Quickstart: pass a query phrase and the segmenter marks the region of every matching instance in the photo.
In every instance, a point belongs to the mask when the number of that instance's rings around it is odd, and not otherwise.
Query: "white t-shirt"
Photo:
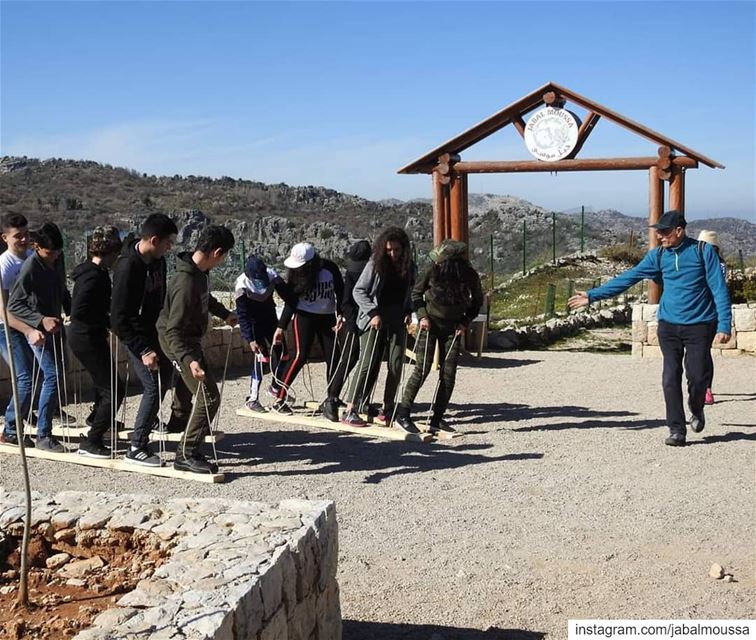
[[[0,255],[0,275],[2,278],[2,287],[9,295],[17,279],[26,258],[19,258],[8,250],[7,250]],[[0,324],[2,324],[2,316],[0,316]],[[31,255],[31,251],[28,251],[27,256]]]
[[[322,268],[319,273],[317,282],[314,289],[307,293],[299,297],[297,308],[299,310],[317,314],[331,314],[335,312],[336,308],[334,281],[333,275],[329,269]]]

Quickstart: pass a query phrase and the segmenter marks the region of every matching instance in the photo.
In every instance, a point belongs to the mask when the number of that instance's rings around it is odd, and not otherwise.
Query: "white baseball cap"
[[[284,262],[284,265],[288,268],[295,269],[304,265],[315,257],[315,248],[311,243],[303,242],[295,245],[291,248],[290,255]]]

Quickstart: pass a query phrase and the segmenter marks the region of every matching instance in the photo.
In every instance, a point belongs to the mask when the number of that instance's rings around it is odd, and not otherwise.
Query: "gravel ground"
[[[708,426],[683,449],[665,447],[660,360],[632,360],[629,355],[534,351],[486,354],[482,360],[466,359],[459,371],[452,412],[465,437],[439,444],[405,444],[237,418],[233,411],[244,399],[247,381],[240,376],[227,382],[220,427],[230,434],[218,447],[219,458],[231,481],[216,486],[30,460],[33,488],[49,492],[72,489],[158,494],[168,496],[219,496],[247,500],[275,501],[294,497],[335,499],[340,525],[340,580],[345,639],[474,640],[565,638],[569,618],[750,618],[754,612],[754,443],[756,439],[756,361],[752,358],[716,359],[715,405],[707,410]],[[17,457],[0,457],[0,485],[21,488]],[[735,576],[736,582],[715,581],[707,573],[715,561]],[[324,365],[312,365],[312,378],[320,388]],[[427,403],[434,389],[429,380],[419,399]]]

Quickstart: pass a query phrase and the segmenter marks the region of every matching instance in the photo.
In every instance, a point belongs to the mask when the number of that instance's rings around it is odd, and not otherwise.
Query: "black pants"
[[[129,357],[132,369],[142,385],[143,392],[137,412],[131,444],[135,448],[145,447],[149,442],[150,435],[156,424],[161,401],[172,384],[174,374],[173,365],[160,347],[155,345],[155,351],[158,356],[158,370],[150,370],[143,364],[141,357],[129,352]],[[158,374],[160,378],[160,385],[158,385]]]
[[[706,389],[712,374],[712,361],[710,355],[711,344],[716,331],[716,321],[691,325],[674,324],[659,320],[657,334],[663,357],[663,376],[662,383],[666,407],[666,422],[671,433],[686,434],[686,418],[683,404],[682,383],[683,364],[687,380],[688,398],[688,407],[692,413],[699,414],[703,410]]]
[[[175,393],[172,405],[171,423],[185,426],[183,437],[177,448],[176,459],[189,459],[197,452],[205,436],[209,434],[211,424],[214,419],[219,408],[220,396],[217,384],[203,357],[199,362],[205,373],[205,380],[201,384],[194,378],[188,366],[183,363],[178,367],[179,375],[175,380]]]
[[[397,412],[399,416],[410,414],[415,399],[421,387],[431,370],[437,344],[440,351],[440,368],[437,394],[431,409],[434,417],[441,418],[447,409],[455,384],[461,337],[456,335],[456,325],[442,325],[431,320],[431,326],[429,330],[419,331],[415,347],[416,359],[416,364],[407,382],[401,402]]]
[[[69,345],[73,353],[92,378],[95,396],[95,405],[92,415],[92,425],[88,433],[87,439],[90,444],[103,444],[103,434],[114,424],[115,417],[125,395],[125,385],[114,370],[114,366],[111,357],[107,333],[89,333],[72,331],[68,333]],[[115,388],[115,403],[113,399],[113,392]],[[112,377],[116,373],[115,381]]]
[[[331,368],[339,360],[339,353],[335,346],[335,335],[332,328],[336,323],[335,316],[331,314],[314,314],[301,311],[297,311],[293,317],[292,322],[294,337],[293,354],[286,369],[280,379],[283,384],[278,386],[278,399],[285,399],[287,390],[290,389],[300,371],[307,362],[312,345],[316,335],[319,339],[327,366],[327,377],[330,382],[328,389],[328,397],[332,397]]]

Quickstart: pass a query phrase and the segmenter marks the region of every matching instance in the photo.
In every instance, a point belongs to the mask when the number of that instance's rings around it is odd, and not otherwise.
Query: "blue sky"
[[[551,79],[716,159],[727,167],[724,171],[703,167],[688,172],[687,205],[689,218],[731,215],[754,219],[755,14],[753,2],[299,2],[12,2],[1,0],[0,148],[3,154],[91,159],[157,174],[226,175],[269,182],[322,185],[373,199],[430,197],[430,178],[395,174],[398,168]],[[613,172],[482,176],[470,177],[470,191],[513,194],[558,211],[584,205],[646,215],[647,173]],[[657,146],[602,120],[581,152],[581,157],[653,155]],[[466,159],[523,159],[529,157],[518,135],[508,127],[462,155]]]

